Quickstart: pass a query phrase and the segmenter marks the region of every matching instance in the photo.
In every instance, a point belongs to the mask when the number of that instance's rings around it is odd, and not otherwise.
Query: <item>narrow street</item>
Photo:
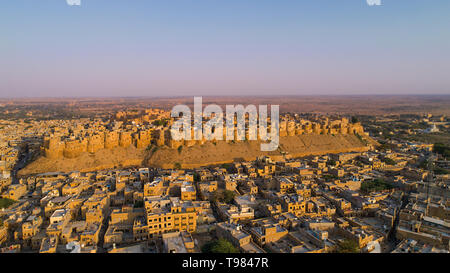
[[[409,198],[409,194],[405,193],[405,194],[402,198],[402,202],[400,207],[399,208],[396,212],[394,222],[392,227],[388,235],[388,239],[387,241],[388,247],[387,251],[389,252],[393,250],[398,244],[399,243],[397,238],[396,237],[396,233],[398,224],[400,219],[399,218],[400,211],[405,208],[408,203]]]
[[[21,152],[19,161],[16,163],[11,173],[12,180],[12,184],[18,184],[19,182],[19,180],[17,176],[17,172],[24,167],[25,167],[28,162],[31,158],[31,154],[27,151],[24,153],[22,153]]]

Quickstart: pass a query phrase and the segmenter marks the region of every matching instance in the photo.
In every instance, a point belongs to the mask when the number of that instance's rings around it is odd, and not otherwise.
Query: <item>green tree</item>
[[[16,202],[17,201],[7,198],[0,198],[0,209],[3,208],[7,208]]]
[[[444,144],[440,143],[435,143],[433,146],[433,152],[440,154],[446,158],[449,158],[450,156],[450,147]]]
[[[195,182],[199,182],[201,178],[200,175],[201,174],[195,173],[193,174],[194,180]]]
[[[168,123],[168,119],[159,119],[161,120],[157,120],[153,121],[153,125],[158,126],[166,126]]]
[[[133,207],[136,208],[140,208],[144,207],[144,202],[142,201],[137,201],[135,202]]]
[[[228,203],[229,204],[233,202],[235,196],[235,192],[227,190],[216,190],[211,197],[211,201],[215,201],[217,200],[224,203]]]
[[[327,164],[328,162],[328,165],[332,166],[336,166],[336,161],[331,159],[329,160],[328,160]]]
[[[228,173],[233,173],[235,172],[234,165],[230,163],[224,163],[226,164],[222,164],[221,167],[226,169]]]
[[[449,171],[443,168],[439,167],[435,167],[433,170],[435,174],[439,175],[443,175],[448,174],[450,173]]]
[[[206,243],[202,248],[202,252],[205,253],[239,253],[239,250],[235,247],[228,241],[224,239],[220,239],[218,240]]]
[[[425,170],[429,169],[428,168],[428,159],[427,161],[426,159],[422,161],[418,166],[418,168]]]
[[[362,192],[366,194],[373,192],[383,191],[384,190],[388,190],[393,188],[393,185],[380,178],[377,178],[377,179],[370,181],[363,182],[360,189],[361,191]]]
[[[396,165],[397,163],[396,161],[390,158],[386,157],[382,159],[383,162],[389,165]]]
[[[335,252],[340,253],[358,253],[360,252],[359,243],[354,240],[347,239],[343,241],[342,241],[339,243]]]
[[[330,174],[324,174],[322,177],[327,181],[335,180],[339,178],[338,176]]]
[[[235,192],[228,190],[226,190],[224,191],[223,202],[228,203],[232,203],[234,199],[235,195]]]

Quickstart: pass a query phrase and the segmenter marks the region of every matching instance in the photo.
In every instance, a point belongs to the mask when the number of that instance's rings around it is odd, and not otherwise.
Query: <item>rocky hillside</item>
[[[300,157],[304,156],[357,151],[364,151],[368,149],[367,143],[373,144],[372,139],[361,140],[355,135],[300,135],[294,136],[281,137],[279,150],[272,152],[260,152],[260,141],[249,141],[233,143],[220,142],[216,144],[208,143],[191,147],[184,147],[179,150],[166,147],[160,147],[152,149],[138,149],[132,146],[125,148],[118,147],[110,150],[104,149],[93,154],[85,153],[78,157],[71,159],[65,158],[51,159],[40,157],[19,171],[19,176],[49,172],[68,172],[77,170],[83,172],[124,167],[139,166],[170,168],[177,166],[184,168],[189,168],[226,163],[245,160],[246,161],[253,160],[260,156],[267,155],[276,158],[282,158],[284,154],[291,157]]]
[[[175,164],[179,164],[184,168],[193,168],[208,165],[227,163],[244,160],[245,161],[253,160],[260,156],[266,155],[277,158],[281,158],[283,151],[287,156],[296,157],[300,157],[310,155],[358,151],[364,151],[368,149],[360,139],[353,135],[301,135],[295,136],[281,137],[279,151],[269,152],[260,152],[260,142],[252,141],[233,143],[220,142],[215,145],[211,143],[190,147],[184,147],[179,151],[166,148],[161,148],[149,156],[145,163],[149,166],[155,166],[165,168],[173,168]]]

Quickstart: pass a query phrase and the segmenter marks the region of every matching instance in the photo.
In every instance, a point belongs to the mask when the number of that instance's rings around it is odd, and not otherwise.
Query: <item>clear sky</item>
[[[247,95],[356,94],[450,94],[450,0],[382,0],[382,6],[368,6],[365,0],[81,0],[81,6],[68,6],[65,0],[0,0],[0,97],[85,96],[159,96],[182,95]]]

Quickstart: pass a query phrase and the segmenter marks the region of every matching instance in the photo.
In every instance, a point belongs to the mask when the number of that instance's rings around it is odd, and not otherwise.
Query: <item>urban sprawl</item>
[[[183,149],[204,144],[206,140],[175,140],[170,139],[171,113],[157,108],[140,111],[119,111],[107,118],[35,119],[31,110],[22,118],[8,119],[5,113],[0,121],[0,252],[81,253],[109,252],[180,253],[211,252],[276,253],[372,252],[407,253],[449,253],[450,223],[449,146],[402,138],[400,134],[423,135],[449,131],[449,119],[444,116],[420,115],[364,118],[283,113],[280,118],[280,138],[307,135],[352,135],[361,141],[362,146],[347,152],[331,151],[298,157],[284,150],[278,156],[259,156],[253,159],[190,167],[189,164],[174,164],[169,168],[132,165],[90,170],[53,171],[20,175],[20,170],[39,157],[57,161],[75,159],[84,154],[94,154],[101,150],[132,146],[150,153],[165,147],[177,154]],[[386,125],[397,123],[418,125],[406,128]]]

